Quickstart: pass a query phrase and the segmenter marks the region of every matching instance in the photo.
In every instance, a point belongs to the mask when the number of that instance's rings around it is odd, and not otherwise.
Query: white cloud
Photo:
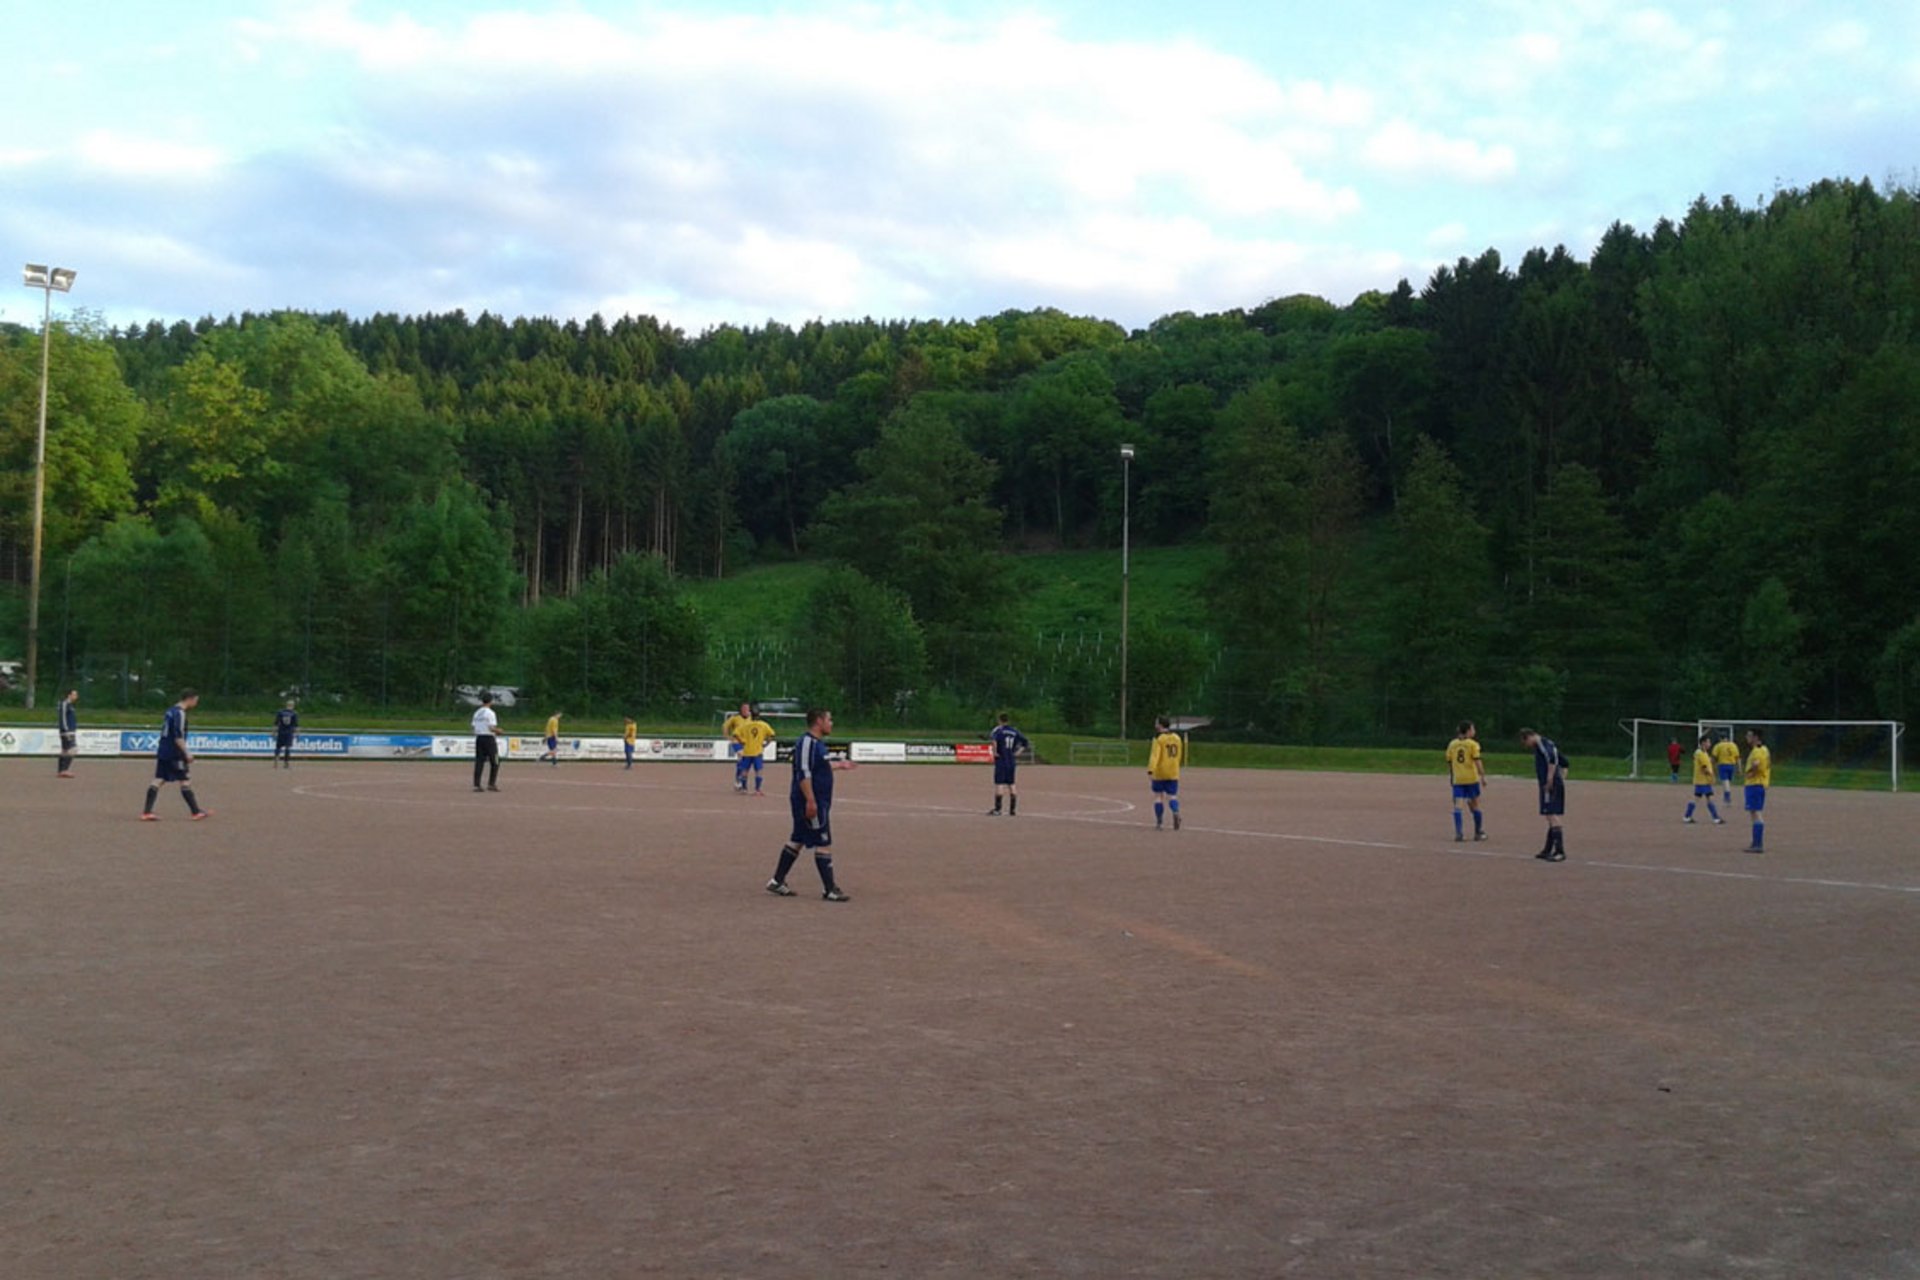
[[[1833,23],[1819,32],[1814,39],[1813,48],[1819,52],[1829,55],[1848,55],[1863,52],[1868,48],[1872,37],[1869,28],[1860,21],[1848,19]]]
[[[1385,123],[1366,140],[1362,154],[1369,165],[1395,176],[1452,179],[1472,183],[1494,182],[1512,176],[1518,167],[1515,149],[1504,143],[1484,145],[1471,139],[1453,138],[1401,118]]]
[[[76,140],[75,153],[82,166],[100,173],[128,177],[161,178],[203,178],[226,162],[219,148],[152,137],[143,137],[112,130],[91,130]]]

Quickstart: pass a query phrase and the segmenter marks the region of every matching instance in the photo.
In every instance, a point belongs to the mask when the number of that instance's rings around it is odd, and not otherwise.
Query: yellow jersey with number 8
[[[1481,758],[1481,748],[1477,740],[1469,738],[1457,738],[1449,742],[1445,753],[1450,766],[1452,784],[1463,785],[1476,783],[1481,779],[1476,764]]]

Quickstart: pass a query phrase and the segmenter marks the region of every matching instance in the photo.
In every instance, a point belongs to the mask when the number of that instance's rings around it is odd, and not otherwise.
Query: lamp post
[[[1130,465],[1135,452],[1132,444],[1122,444],[1119,449],[1123,468],[1123,511],[1120,688],[1120,736],[1123,743],[1127,740],[1128,732],[1127,710],[1128,704],[1129,660],[1130,514]]]
[[[75,270],[30,263],[24,266],[23,279],[25,286],[42,289],[44,296],[43,319],[43,346],[36,450],[31,557],[31,577],[26,664],[26,709],[34,708],[37,683],[37,649],[43,537],[43,513],[45,478],[45,458],[50,350],[50,312],[52,291],[69,292],[76,275]]]

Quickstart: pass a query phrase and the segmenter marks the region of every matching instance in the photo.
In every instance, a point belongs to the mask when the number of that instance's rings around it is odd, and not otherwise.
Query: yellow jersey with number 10
[[[1168,731],[1155,737],[1152,742],[1148,767],[1151,779],[1164,781],[1179,779],[1184,743],[1178,734]]]

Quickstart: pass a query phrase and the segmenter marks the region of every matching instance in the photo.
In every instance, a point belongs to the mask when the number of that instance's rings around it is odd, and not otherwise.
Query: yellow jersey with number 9
[[[1477,740],[1469,738],[1456,738],[1449,743],[1446,749],[1446,755],[1450,766],[1452,783],[1458,785],[1474,784],[1481,780],[1476,764],[1481,758],[1481,748]]]
[[[761,757],[768,743],[772,741],[776,735],[774,729],[764,721],[756,719],[744,721],[738,728],[735,735],[741,746],[741,757],[749,759]]]

